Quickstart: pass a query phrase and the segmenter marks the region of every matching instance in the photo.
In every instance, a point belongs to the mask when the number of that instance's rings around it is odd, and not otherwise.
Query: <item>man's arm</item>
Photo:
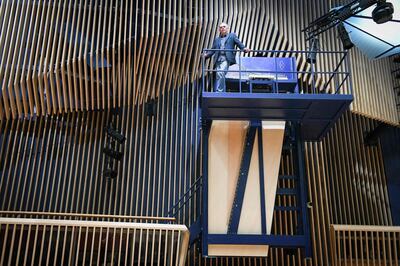
[[[206,59],[207,59],[214,55],[215,51],[213,50],[212,51],[208,51],[203,53],[203,57]],[[212,49],[217,49],[216,40],[214,40],[211,50]]]
[[[247,53],[248,52],[251,50],[245,46],[239,39],[237,35],[235,33],[231,33],[233,34],[233,39],[235,43],[240,49],[241,50]]]

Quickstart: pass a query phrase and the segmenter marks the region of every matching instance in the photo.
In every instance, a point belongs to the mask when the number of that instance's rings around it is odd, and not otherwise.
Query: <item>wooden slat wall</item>
[[[377,126],[377,121],[358,115],[353,114],[349,111],[339,120],[327,136],[320,143],[306,143],[306,169],[309,187],[309,198],[312,204],[311,214],[311,225],[314,261],[315,265],[329,265],[329,225],[333,223],[340,224],[371,225],[392,225],[391,215],[382,155],[380,147],[368,147],[363,144],[364,134]]]
[[[0,115],[0,210],[22,210],[163,216],[200,175],[199,100],[198,86],[192,84],[199,74],[200,55],[202,47],[210,47],[220,22],[227,21],[249,47],[256,49],[304,49],[306,45],[300,31],[310,20],[322,14],[335,4],[331,1],[260,0],[120,1],[118,7],[113,0],[81,0],[56,3],[50,6],[44,1],[0,1],[0,84],[1,88]],[[354,74],[355,96],[353,111],[364,116],[347,113],[321,143],[306,143],[306,169],[309,186],[309,196],[313,206],[310,212],[313,249],[313,260],[305,261],[298,250],[293,254],[274,248],[267,259],[239,258],[202,259],[194,248],[190,250],[189,264],[225,265],[327,265],[329,260],[329,223],[391,224],[382,159],[379,148],[367,148],[362,145],[362,133],[377,123],[371,117],[394,124],[399,123],[393,105],[393,87],[385,80],[391,73],[387,69],[388,61],[369,62],[355,49],[350,52]],[[105,141],[103,129],[111,115],[110,108],[121,105],[117,127],[128,138],[123,146],[124,158],[118,165],[118,178],[111,180],[103,178],[104,160],[101,151]],[[275,213],[274,232],[292,233],[295,227],[294,216]],[[190,202],[179,215],[179,221],[189,224],[196,220],[197,203]],[[332,31],[323,35],[323,47],[334,50],[341,47]],[[146,116],[144,104],[151,98],[156,100],[156,116]],[[283,157],[281,173],[291,174],[293,166],[291,157]],[[294,199],[280,197],[279,203],[291,205]],[[300,57],[301,68],[308,67]],[[375,77],[375,81],[367,81],[366,76]],[[280,184],[283,188],[294,184]]]
[[[85,112],[26,120],[6,120],[1,122],[0,147],[0,201],[2,210],[17,210],[165,216],[171,207],[183,194],[200,174],[200,158],[199,119],[197,87],[189,84],[156,99],[156,116],[146,116],[143,105],[123,109],[117,124],[128,140],[123,146],[124,158],[118,167],[119,175],[117,179],[107,179],[101,176],[104,157],[101,152],[105,139],[103,128],[111,114],[105,111]],[[268,259],[201,259],[195,249],[190,250],[189,263],[222,264],[241,263],[271,265],[286,265],[291,261],[296,265],[326,265],[329,259],[329,224],[335,223],[390,225],[391,221],[380,149],[376,147],[363,147],[363,132],[375,127],[376,122],[348,112],[321,143],[306,143],[306,170],[309,186],[309,197],[313,206],[310,213],[314,260],[304,261],[300,249],[293,254],[280,249],[273,249]],[[295,213],[285,213],[275,212],[273,232],[289,234],[296,232]],[[179,214],[179,221],[189,225],[197,219],[196,212],[198,202],[191,201]],[[285,154],[282,158],[280,174],[293,174],[293,158]],[[296,200],[287,196],[277,198],[276,205],[294,205]],[[279,187],[290,187],[294,185],[290,181],[280,182]]]
[[[126,1],[116,3],[110,0],[50,1],[40,1],[21,0],[17,1],[2,1],[0,8],[2,15],[2,30],[0,35],[1,51],[1,92],[2,104],[0,108],[0,117],[13,118],[35,115],[55,114],[64,112],[103,109],[122,104],[123,97],[121,88],[123,84],[131,83],[132,60],[126,61],[122,55],[133,45],[133,22],[128,29],[129,18],[134,17],[136,10],[134,2]],[[125,96],[124,103],[129,100]]]
[[[198,175],[199,138],[194,132],[198,132],[198,115],[194,96],[189,94],[189,87],[172,92],[158,101],[156,117],[145,117],[141,106],[124,111],[120,126],[128,138],[124,148],[124,161],[119,167],[119,178],[112,180],[101,177],[102,163],[101,147],[104,143],[104,134],[101,129],[107,119],[107,112],[76,113],[46,119],[2,121],[1,126],[1,175],[0,193],[3,210],[21,210],[162,216],[166,214],[174,202],[180,198]],[[306,144],[306,165],[309,187],[309,196],[312,202],[311,219],[314,265],[325,265],[329,260],[328,228],[330,223],[369,224],[391,224],[385,181],[379,148],[364,147],[362,143],[363,132],[368,130],[376,123],[369,119],[347,113],[323,142]],[[281,249],[273,249],[268,259],[217,259],[202,261],[206,263],[262,263],[266,265],[285,265],[290,261],[298,265],[305,263],[299,250],[293,255]],[[295,215],[275,212],[273,232],[289,234],[295,232]],[[195,204],[187,205],[179,220],[188,224],[195,220]],[[281,164],[281,174],[291,174],[293,170],[292,157],[284,155]],[[278,196],[276,205],[294,205],[294,198]],[[190,262],[199,261],[199,255],[191,250]],[[294,186],[288,181],[278,184],[282,187]]]
[[[1,210],[18,210],[115,214],[137,214],[151,216],[166,216],[172,206],[199,175],[199,142],[198,101],[195,88],[187,86],[158,98],[155,116],[146,116],[143,104],[126,108],[118,115],[117,126],[127,139],[122,149],[124,156],[122,162],[118,164],[118,179],[108,179],[102,176],[105,161],[101,150],[105,145],[105,134],[103,130],[111,116],[110,112],[100,111],[83,112],[26,120],[2,121],[0,139],[0,205]],[[185,216],[189,210],[186,206]]]
[[[312,20],[328,11],[331,7],[341,5],[343,1],[251,0],[227,0],[153,1],[77,0],[48,2],[44,1],[18,0],[20,1],[1,1],[0,66],[1,88],[0,119],[60,113],[74,111],[105,109],[113,107],[130,106],[158,96],[160,92],[181,86],[186,73],[191,73],[191,80],[198,78],[201,48],[210,47],[217,32],[219,22],[227,21],[247,45],[254,49],[274,49],[278,50],[303,49],[307,47],[302,29]],[[355,100],[352,106],[352,111],[392,124],[399,123],[390,71],[389,60],[370,61],[356,49],[350,51],[352,64]],[[323,50],[342,50],[334,29],[320,35]],[[318,61],[318,67],[326,69],[331,63],[328,57]],[[309,68],[303,58],[298,58],[300,68]]]
[[[395,63],[393,59],[392,63],[391,68],[393,84],[393,89],[395,97],[399,119],[400,121],[400,78],[397,78],[397,75],[400,75],[400,62],[396,63]],[[393,56],[392,59],[394,58]]]
[[[122,265],[172,265],[181,266],[185,265],[187,249],[189,241],[189,232],[186,226],[169,224],[158,224],[123,222],[68,220],[19,218],[6,218],[0,217],[0,265],[101,265],[113,264]]]
[[[332,177],[336,176],[338,178],[331,178],[329,185],[330,191],[330,199],[332,210],[331,223],[340,224],[386,225],[392,225],[383,161],[380,147],[364,145],[363,140],[364,135],[376,127],[376,122],[362,116],[354,115],[347,113],[329,135],[324,142],[324,147],[326,151],[327,168],[325,169],[328,175]],[[349,146],[353,152],[348,152]],[[338,189],[345,186],[345,189]]]
[[[400,263],[400,254],[399,250],[400,242],[400,227],[389,226],[337,225],[335,224],[330,227],[332,261],[331,265],[345,265],[343,266],[352,265],[389,265],[398,266]]]

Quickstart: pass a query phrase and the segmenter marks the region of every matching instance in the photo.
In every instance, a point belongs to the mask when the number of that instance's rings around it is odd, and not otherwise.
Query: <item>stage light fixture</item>
[[[145,114],[150,117],[150,116],[154,116],[156,113],[156,103],[154,99],[153,99],[149,100],[149,101],[145,103]]]
[[[400,53],[396,55],[393,57],[393,62],[396,63],[400,63]]]
[[[366,132],[364,132],[364,145],[369,146],[377,146],[379,142],[379,138],[381,137],[383,132],[387,129],[387,125],[384,123],[380,122],[374,129]]]
[[[393,18],[394,8],[392,3],[384,1],[380,1],[372,12],[372,17],[375,23],[380,24],[387,22]]]
[[[126,139],[124,135],[120,133],[115,130],[110,126],[109,125],[106,129],[107,135],[111,137],[111,138],[115,140],[120,144],[122,144]]]
[[[319,52],[320,46],[319,40],[318,38],[314,38],[310,40],[310,53],[307,54],[306,62],[309,63],[314,63],[316,62],[317,54],[318,50]]]
[[[351,49],[354,45],[351,40],[349,35],[345,28],[343,23],[340,23],[337,25],[338,35],[343,45],[344,49],[349,50],[347,49]]]
[[[113,150],[113,149],[106,147],[104,148],[103,149],[103,153],[107,156],[113,159],[117,160],[121,160],[123,156],[123,153],[118,151]]]
[[[117,177],[117,171],[113,169],[105,169],[103,172],[103,176],[107,178],[113,178]]]
[[[375,4],[376,2],[376,0],[360,0],[358,3],[360,8],[363,9],[365,9]]]

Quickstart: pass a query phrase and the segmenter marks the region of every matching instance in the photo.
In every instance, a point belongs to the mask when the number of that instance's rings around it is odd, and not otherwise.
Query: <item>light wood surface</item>
[[[330,227],[331,264],[332,265],[391,265],[398,266],[400,263],[399,257],[400,237],[400,226],[382,226],[360,225],[344,225],[331,224]]]
[[[229,219],[241,163],[245,138],[249,125],[248,121],[213,121],[210,133],[208,161],[209,166],[208,179],[208,233],[213,234],[227,234]],[[285,124],[284,122],[273,122],[263,121],[262,126],[264,183],[266,213],[267,235],[271,232],[275,201],[278,176]],[[239,223],[238,234],[261,234],[261,215],[259,161],[258,139],[257,132],[252,152],[248,176]],[[240,248],[230,245],[209,245],[209,254],[223,256],[240,254],[244,256],[268,256],[268,245],[250,246],[244,245]]]
[[[163,258],[163,264],[177,265],[181,266],[185,265],[190,233],[186,226],[182,225],[121,222],[69,220],[21,218],[8,218],[0,217],[0,230],[5,233],[0,236],[1,251],[0,256],[0,265],[11,264],[19,265],[36,264],[72,264],[85,263],[106,264],[108,260],[121,264],[147,263],[154,264],[161,264]],[[5,252],[7,245],[9,250]],[[43,240],[48,237],[48,241]]]

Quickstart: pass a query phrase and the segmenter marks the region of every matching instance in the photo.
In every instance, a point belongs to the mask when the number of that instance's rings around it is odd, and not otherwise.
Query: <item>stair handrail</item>
[[[167,214],[168,217],[175,217],[176,215],[183,207],[202,186],[202,179],[203,175],[199,176],[191,186],[192,187],[188,188],[184,195],[182,195],[180,199],[171,207]],[[187,197],[188,195],[188,194],[191,196]],[[196,189],[196,185],[198,185],[197,187]],[[187,196],[186,201],[185,198]]]

